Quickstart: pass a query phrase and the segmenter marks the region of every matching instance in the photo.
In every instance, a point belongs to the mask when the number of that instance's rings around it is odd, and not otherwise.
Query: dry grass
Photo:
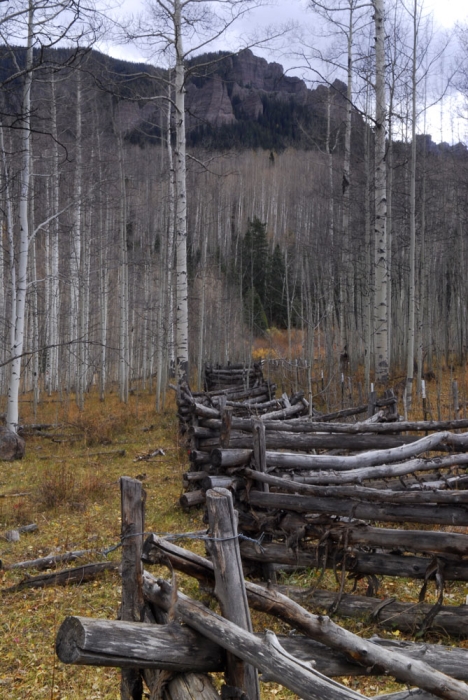
[[[144,476],[144,487],[147,492],[146,528],[155,532],[183,532],[203,528],[202,510],[183,512],[178,505],[183,473],[188,467],[185,451],[179,446],[173,396],[168,397],[166,412],[157,415],[153,407],[154,397],[141,393],[130,397],[129,406],[122,406],[115,395],[110,395],[103,405],[92,395],[88,397],[84,413],[80,414],[71,400],[60,403],[53,396],[40,406],[39,421],[61,424],[57,432],[74,434],[73,441],[54,442],[49,438],[28,438],[26,455],[22,462],[1,463],[0,496],[0,533],[17,525],[37,522],[38,531],[22,535],[20,542],[12,543],[0,539],[0,557],[4,565],[68,550],[95,549],[92,559],[102,561],[101,550],[119,541],[120,496],[118,480],[121,475]],[[108,573],[98,581],[83,585],[8,593],[5,589],[21,580],[23,575],[13,570],[0,571],[0,582],[3,589],[0,612],[0,696],[8,694],[9,700],[119,700],[119,674],[117,669],[66,666],[57,661],[54,651],[55,633],[64,617],[71,614],[116,619],[121,585],[117,573]],[[416,602],[419,589],[418,582],[384,579],[380,596],[396,595],[404,600]],[[342,682],[369,695],[398,688],[386,678],[347,679]],[[281,700],[296,697],[276,684],[264,684],[262,697]],[[254,614],[254,624],[257,630],[267,627],[286,633],[286,626],[264,615]],[[366,620],[346,622],[347,627],[364,636],[378,632]],[[467,592],[464,586],[451,584],[447,591],[452,604],[463,602]],[[153,451],[161,446],[166,454],[150,462],[135,461],[138,455]],[[315,577],[311,573],[288,578],[290,583],[313,584]],[[179,576],[181,589],[196,595],[197,588],[193,581]],[[34,420],[26,412],[32,404],[22,403],[24,423]],[[336,591],[336,582],[328,573],[324,583]],[[194,542],[193,547],[203,553],[202,544]],[[125,449],[125,456],[116,455],[117,449]],[[108,557],[118,561],[118,550]],[[364,592],[364,583],[359,583],[358,593]],[[435,600],[432,591],[428,600]],[[420,419],[420,407],[415,406]]]

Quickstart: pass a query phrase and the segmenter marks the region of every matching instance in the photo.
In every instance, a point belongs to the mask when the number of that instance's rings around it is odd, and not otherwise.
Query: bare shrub
[[[61,466],[47,470],[43,475],[36,489],[35,498],[37,505],[46,509],[52,509],[62,506],[66,506],[74,510],[84,510],[89,500],[94,500],[104,497],[107,485],[95,471],[85,474],[82,478],[78,478],[74,470],[68,466]]]

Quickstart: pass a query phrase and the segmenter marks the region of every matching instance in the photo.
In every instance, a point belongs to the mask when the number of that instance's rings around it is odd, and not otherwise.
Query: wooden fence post
[[[369,395],[368,408],[368,417],[372,417],[374,415],[376,406],[377,396],[376,392],[374,390],[374,385],[375,384],[371,383],[371,390]]]
[[[120,481],[121,495],[121,526],[122,548],[122,589],[121,620],[137,622],[141,621],[144,605],[142,582],[143,568],[141,558],[143,543],[144,521],[144,507],[146,495],[140,481],[127,477],[121,477]],[[141,674],[138,669],[123,669],[121,675],[121,700],[141,700],[143,691]]]
[[[262,420],[256,418],[252,418],[253,434],[253,445],[255,468],[258,472],[267,473],[266,454],[266,437],[265,426]],[[273,563],[267,563],[263,565],[263,573],[266,580],[275,583],[277,582],[275,569]],[[260,482],[260,489],[264,492],[269,493],[269,485],[266,483]]]
[[[220,444],[221,448],[229,448],[230,438],[231,432],[232,420],[233,408],[224,406],[221,412],[221,421]],[[220,408],[221,411],[221,405]]]
[[[252,626],[243,574],[239,544],[237,537],[237,519],[234,509],[231,493],[227,489],[218,488],[208,490],[206,496],[206,502],[208,513],[210,532],[213,539],[209,543],[209,549],[213,560],[215,575],[215,592],[224,617],[252,633]],[[246,694],[248,700],[260,700],[260,693],[257,669],[252,666],[243,662],[237,657],[229,653],[227,659],[227,684],[232,688],[238,688]],[[225,696],[229,697],[229,689],[226,687]]]

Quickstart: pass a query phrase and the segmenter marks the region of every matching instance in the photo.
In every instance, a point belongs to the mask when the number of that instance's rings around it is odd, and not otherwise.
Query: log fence
[[[121,480],[130,493],[122,501],[122,558],[123,597],[121,620],[115,622],[68,617],[57,635],[57,653],[64,662],[122,667],[121,700],[141,700],[144,681],[152,699],[177,700],[220,698],[207,673],[224,673],[221,697],[260,700],[259,681],[277,681],[304,699],[344,700],[364,697],[332,679],[342,675],[388,674],[412,688],[380,697],[386,700],[446,698],[468,700],[468,652],[459,647],[360,638],[333,622],[323,611],[370,620],[382,628],[424,634],[430,629],[459,638],[467,637],[468,607],[444,604],[445,581],[468,581],[468,535],[453,526],[468,526],[468,431],[468,420],[402,421],[398,415],[396,398],[391,389],[380,398],[373,391],[368,403],[320,415],[299,391],[276,398],[276,385],[263,378],[261,365],[205,368],[205,392],[191,392],[186,383],[176,387],[180,429],[189,449],[190,468],[183,477],[182,507],[206,506],[210,525],[206,538],[209,560],[153,534],[144,540],[144,496],[139,482]],[[301,569],[333,570],[340,583],[339,592],[277,585],[277,572]],[[422,583],[418,604],[378,598],[380,576],[406,577]],[[274,616],[295,629],[294,637],[253,634],[249,608]],[[205,593],[219,600],[221,616],[177,590],[177,571],[196,579]],[[346,579],[367,581],[367,597],[345,592]],[[142,565],[169,566],[173,580],[155,579]],[[428,587],[435,583],[437,604],[424,603]],[[124,518],[125,504],[129,499],[140,514]],[[245,574],[269,581],[263,585],[244,580]]]
[[[120,620],[106,620],[72,616],[65,619],[57,634],[56,649],[61,662],[82,665],[114,666],[122,669],[121,700],[142,700],[145,685],[151,698],[167,700],[216,700],[220,696],[208,674],[213,672],[225,674],[220,698],[260,699],[259,680],[280,683],[305,700],[357,700],[364,696],[332,679],[342,675],[390,674],[402,683],[416,687],[426,699],[437,696],[451,700],[468,700],[467,651],[434,645],[390,642],[379,638],[364,640],[333,622],[326,616],[309,613],[298,601],[307,591],[295,592],[280,586],[265,586],[243,580],[239,545],[247,541],[238,535],[231,492],[221,488],[208,490],[207,497],[210,526],[204,539],[209,543],[210,560],[154,535],[148,535],[143,545],[145,495],[140,481],[124,477],[121,481],[122,503],[122,602]],[[203,590],[217,598],[224,617],[178,591],[175,572],[171,581],[154,578],[143,566],[162,565],[194,577],[203,585]],[[278,637],[273,633],[253,634],[250,619],[250,607],[275,616],[292,626],[299,634]],[[389,700],[399,700],[399,694],[389,694]],[[348,604],[348,596],[344,596],[341,605]]]

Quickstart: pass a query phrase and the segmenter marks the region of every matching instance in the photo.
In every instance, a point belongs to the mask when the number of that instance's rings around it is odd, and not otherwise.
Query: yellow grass
[[[0,541],[0,557],[5,567],[16,562],[72,550],[91,549],[95,552],[84,561],[103,561],[102,550],[119,542],[120,508],[119,476],[141,477],[147,492],[146,529],[157,533],[191,531],[203,528],[202,509],[183,512],[177,503],[182,490],[182,473],[188,469],[187,453],[179,443],[173,396],[169,396],[165,412],[157,414],[154,409],[154,397],[142,392],[131,396],[128,406],[121,405],[114,393],[101,404],[94,394],[87,397],[85,410],[81,415],[72,400],[60,402],[57,397],[43,399],[36,421],[58,423],[56,443],[49,437],[27,438],[26,456],[21,462],[1,463],[0,484],[0,533],[23,524],[38,523],[38,531],[23,534],[19,542]],[[119,673],[117,669],[65,666],[58,661],[54,652],[55,633],[66,615],[80,615],[115,619],[118,613],[120,590],[119,574],[110,572],[91,583],[9,593],[6,589],[21,580],[24,574],[7,569],[0,571],[2,594],[0,605],[0,696],[15,700],[91,700],[119,698]],[[380,595],[394,595],[416,603],[420,585],[416,582],[385,579]],[[398,687],[387,679],[343,679],[350,686],[370,695]],[[286,626],[263,615],[253,615],[257,631],[268,627],[287,634]],[[294,698],[293,694],[274,684],[263,684],[263,698]],[[463,585],[448,585],[449,601],[454,604],[464,602],[467,591]],[[378,631],[365,621],[347,621],[345,625],[366,637]],[[196,596],[197,588],[193,581],[179,576],[180,588]],[[310,573],[289,578],[290,583],[313,584],[314,575]],[[22,423],[33,422],[31,402],[22,405]],[[166,453],[147,461],[137,459],[161,447]],[[336,583],[329,572],[324,581],[336,591]],[[118,549],[109,555],[108,560],[118,561],[120,554]],[[204,552],[201,543],[187,543],[199,551]],[[116,450],[125,450],[125,456],[116,455]],[[364,583],[359,583],[358,592],[364,592]],[[432,592],[428,600],[436,600]],[[74,436],[71,442],[65,435]]]

